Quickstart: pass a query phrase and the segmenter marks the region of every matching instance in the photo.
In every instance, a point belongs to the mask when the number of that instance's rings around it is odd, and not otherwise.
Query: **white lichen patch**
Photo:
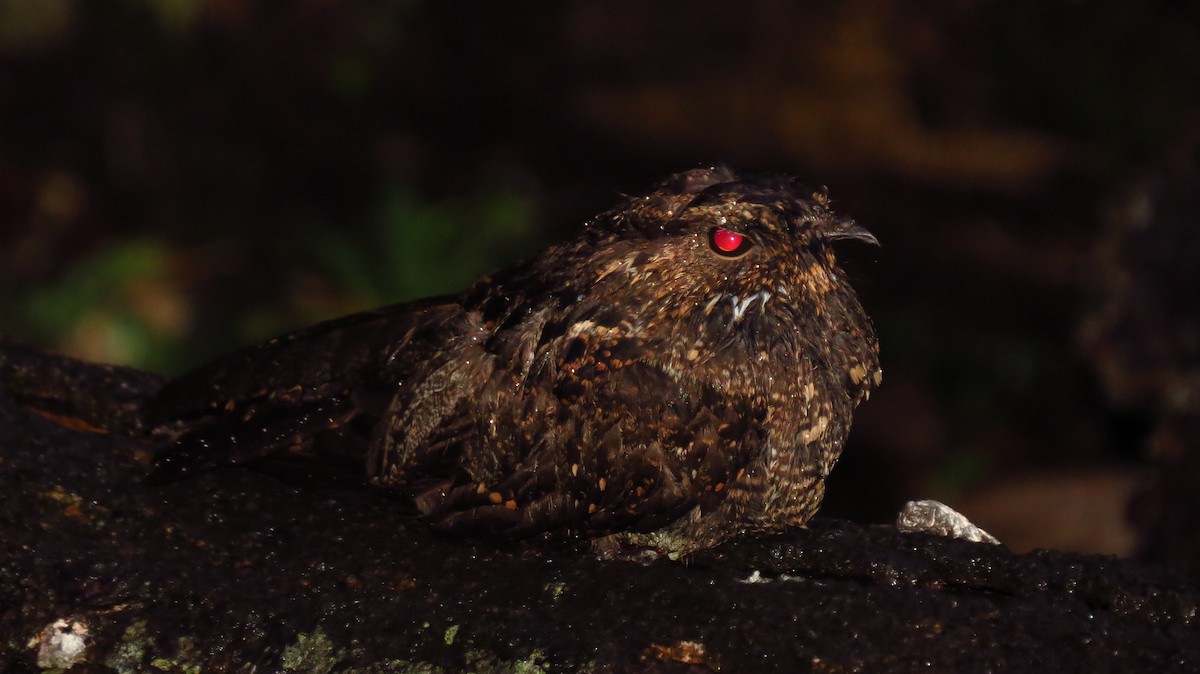
[[[745,584],[765,584],[778,581],[785,582],[804,581],[805,577],[790,574],[782,573],[767,577],[762,576],[761,571],[755,570],[747,577],[738,581]]]
[[[746,578],[741,580],[740,582],[751,584],[756,584],[760,583],[769,582],[769,579],[763,578],[759,570],[755,570]]]
[[[61,618],[49,624],[27,642],[27,648],[37,648],[37,666],[44,669],[65,669],[85,661],[89,638],[89,628],[85,622],[72,618]]]
[[[936,500],[909,501],[897,517],[897,527],[903,531],[926,533],[984,543],[999,544],[1000,541],[971,522],[965,516],[946,505]]]

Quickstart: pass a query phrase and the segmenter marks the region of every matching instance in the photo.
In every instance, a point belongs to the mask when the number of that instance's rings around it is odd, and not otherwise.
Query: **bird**
[[[835,216],[826,188],[810,189],[789,175],[742,173],[719,165],[680,172],[587,221],[575,236],[479,280],[459,294],[423,299],[335,319],[253,346],[169,381],[143,410],[142,425],[161,447],[154,461],[158,475],[178,476],[282,453],[360,461],[369,482],[401,497],[437,532],[512,540],[540,536],[590,540],[597,551],[644,549],[677,557],[710,548],[741,534],[779,532],[804,525],[820,507],[827,478],[844,446],[856,407],[881,383],[878,340],[872,323],[835,256],[834,243],[848,239],[878,245],[876,237],[852,219]]]

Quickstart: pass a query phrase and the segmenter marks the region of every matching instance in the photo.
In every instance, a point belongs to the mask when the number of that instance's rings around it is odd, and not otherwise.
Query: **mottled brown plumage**
[[[830,242],[849,238],[875,242],[867,231],[831,213],[826,196],[783,177],[740,177],[725,168],[685,172],[591,220],[577,237],[479,281],[461,295],[403,304],[339,319],[248,349],[168,384],[145,414],[152,433],[174,445],[158,459],[163,470],[178,472],[251,459],[280,450],[364,456],[371,482],[404,493],[437,530],[515,537],[557,531],[686,552],[714,545],[743,530],[772,531],[806,522],[820,506],[826,478],[843,447],[854,409],[880,380],[875,332],[835,259]]]

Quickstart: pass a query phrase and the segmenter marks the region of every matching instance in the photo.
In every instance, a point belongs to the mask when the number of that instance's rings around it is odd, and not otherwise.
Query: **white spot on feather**
[[[814,421],[813,425],[801,432],[800,437],[801,442],[805,444],[811,443],[821,437],[824,433],[829,423],[829,418],[825,416],[820,416]]]
[[[755,300],[759,300],[764,308],[766,303],[771,296],[771,293],[767,291],[762,291],[742,299],[732,295],[730,297],[733,308],[733,313],[732,320],[735,322],[741,319]]]

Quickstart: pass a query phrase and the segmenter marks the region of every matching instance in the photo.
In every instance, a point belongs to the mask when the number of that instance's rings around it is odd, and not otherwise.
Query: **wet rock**
[[[434,536],[399,503],[359,485],[293,472],[284,477],[253,467],[220,469],[167,484],[147,484],[145,449],[116,422],[88,427],[62,423],[74,413],[68,404],[53,418],[30,411],[39,404],[13,393],[15,380],[8,376],[0,393],[0,660],[8,671],[36,670],[39,655],[31,640],[65,615],[87,627],[87,646],[76,666],[119,671],[256,668],[260,671],[717,671],[913,671],[1060,670],[1194,671],[1200,664],[1199,593],[1195,581],[1167,570],[1114,558],[1041,551],[1018,556],[999,546],[818,518],[806,530],[766,539],[744,537],[679,563],[661,559],[650,564],[598,560],[582,545],[540,542],[506,545]],[[66,369],[67,381],[86,381],[93,367],[67,360],[33,361],[24,374],[36,375],[40,367]],[[117,383],[111,378],[73,398],[89,410]]]

